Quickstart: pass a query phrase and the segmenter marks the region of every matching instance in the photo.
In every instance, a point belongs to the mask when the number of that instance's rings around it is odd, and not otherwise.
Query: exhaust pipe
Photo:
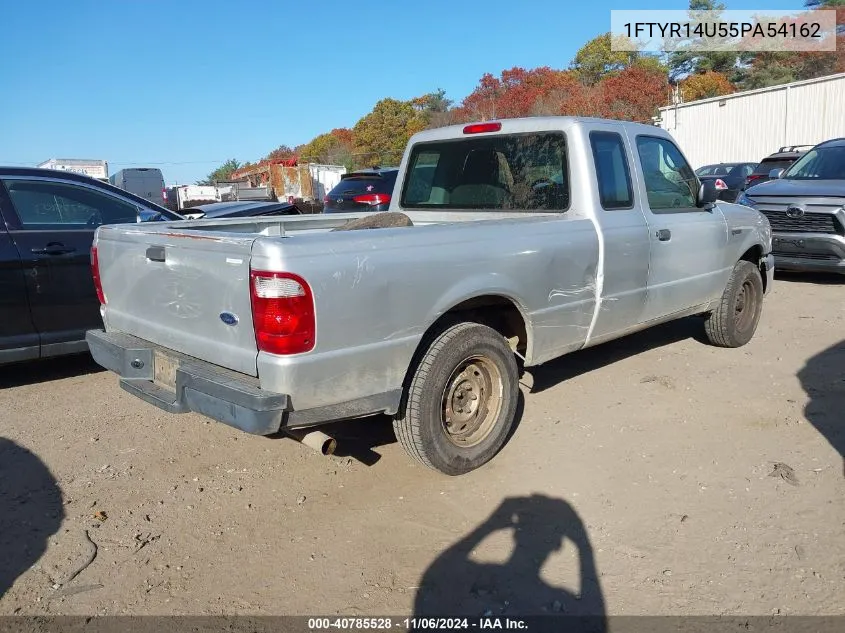
[[[335,439],[320,431],[312,431],[304,430],[288,429],[284,431],[290,436],[297,440],[304,445],[309,447],[325,456],[332,455],[336,448],[337,443]]]

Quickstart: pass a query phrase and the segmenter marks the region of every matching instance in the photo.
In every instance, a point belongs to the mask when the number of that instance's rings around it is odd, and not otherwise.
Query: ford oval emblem
[[[219,317],[223,323],[230,326],[234,326],[239,322],[239,318],[235,314],[228,312],[221,312]]]

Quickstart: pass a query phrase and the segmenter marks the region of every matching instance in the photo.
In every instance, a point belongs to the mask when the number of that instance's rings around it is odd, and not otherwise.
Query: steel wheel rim
[[[451,443],[461,448],[474,447],[488,437],[500,414],[503,401],[503,384],[502,373],[493,361],[483,356],[472,356],[459,363],[453,371],[446,383],[441,399],[441,424],[445,435]]]
[[[757,305],[757,299],[754,286],[751,280],[746,280],[740,287],[735,301],[734,310],[734,316],[736,329],[741,332],[745,332],[752,324]]]

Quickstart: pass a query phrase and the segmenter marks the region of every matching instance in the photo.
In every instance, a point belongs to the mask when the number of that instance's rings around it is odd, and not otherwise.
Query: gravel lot
[[[82,357],[0,371],[0,614],[404,614],[465,609],[472,613],[538,610],[619,614],[845,614],[845,420],[845,295],[841,278],[782,276],[767,300],[756,338],[742,350],[721,350],[702,343],[700,321],[686,319],[561,359],[524,376],[523,414],[517,432],[492,464],[461,478],[448,478],[414,465],[394,442],[388,419],[378,418],[337,425],[338,455],[327,459],[287,438],[252,437],[195,415],[169,416],[119,390],[116,378]],[[97,557],[71,580],[93,552]]]

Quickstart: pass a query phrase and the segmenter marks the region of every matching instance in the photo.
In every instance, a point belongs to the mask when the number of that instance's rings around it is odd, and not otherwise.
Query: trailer
[[[239,169],[232,174],[232,179],[246,183],[253,187],[269,187],[276,199],[298,204],[305,203],[306,208],[312,204],[319,204],[328,192],[337,185],[347,170],[345,166],[310,163],[299,164],[297,157],[292,159],[265,161]]]
[[[167,188],[167,206],[173,210],[179,212],[197,205],[218,202],[221,200],[216,186],[192,185],[176,185]]]
[[[108,183],[109,175],[107,161],[94,159],[76,159],[52,158],[37,165],[38,168],[42,168],[63,171],[69,171],[89,176]]]

